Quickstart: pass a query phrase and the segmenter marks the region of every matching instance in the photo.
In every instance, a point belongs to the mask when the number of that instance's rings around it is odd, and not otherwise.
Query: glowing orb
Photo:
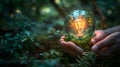
[[[95,29],[95,21],[93,17],[92,13],[88,12],[90,11],[82,10],[75,10],[71,12],[66,16],[65,23],[65,28],[64,29],[66,34],[68,34],[72,35],[70,34],[74,35],[79,38],[85,38],[90,37],[93,33]]]

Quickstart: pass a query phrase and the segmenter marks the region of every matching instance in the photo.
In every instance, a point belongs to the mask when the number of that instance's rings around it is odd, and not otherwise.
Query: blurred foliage
[[[102,26],[100,25],[101,19],[99,14],[97,14],[90,0],[43,0],[44,1],[38,0],[0,0],[0,64],[26,64],[25,66],[32,67],[67,67],[65,66],[73,67],[84,65],[86,64],[86,67],[88,66],[88,67],[92,65],[99,67],[107,67],[111,65],[111,63],[115,63],[119,64],[119,59],[112,59],[108,61],[104,60],[106,61],[103,60],[99,62],[96,60],[95,59],[96,56],[91,52],[90,51],[81,57],[76,58],[72,58],[68,55],[63,52],[62,48],[59,43],[59,38],[63,35],[64,21],[65,15],[70,11],[79,8],[83,8],[90,9],[93,11],[96,21],[96,29],[102,29]],[[119,11],[120,4],[120,0],[96,0],[97,4],[102,11],[103,13],[106,17],[107,18],[106,23],[108,26],[107,28],[117,25],[119,25],[120,19],[120,9]],[[86,40],[82,43],[87,45],[89,44]]]

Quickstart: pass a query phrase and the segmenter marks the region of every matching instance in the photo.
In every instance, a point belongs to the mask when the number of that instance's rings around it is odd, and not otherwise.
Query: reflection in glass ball
[[[91,13],[85,10],[75,10],[73,11],[66,16],[65,23],[65,28],[64,29],[66,34],[69,34],[72,35],[70,34],[74,35],[79,38],[85,38],[89,37],[93,34],[95,27],[95,22],[93,17]]]

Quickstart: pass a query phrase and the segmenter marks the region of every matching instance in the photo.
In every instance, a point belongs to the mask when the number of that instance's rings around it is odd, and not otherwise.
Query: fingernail
[[[64,39],[60,39],[59,42],[64,41]]]
[[[98,52],[98,48],[95,44],[92,48],[93,53],[94,52]]]
[[[95,44],[96,42],[95,38],[94,40],[93,38],[91,41],[92,44]]]
[[[65,41],[61,41],[61,45],[66,45],[66,42]]]

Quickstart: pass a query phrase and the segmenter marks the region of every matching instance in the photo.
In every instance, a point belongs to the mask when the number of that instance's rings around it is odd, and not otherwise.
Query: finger
[[[66,53],[71,56],[71,57],[76,55],[75,52],[74,52],[70,49],[67,47],[69,46],[66,41],[62,41],[59,43],[61,43],[63,50],[64,48],[65,53]]]
[[[99,52],[99,56],[103,57],[107,57],[110,58],[117,55],[120,49],[119,50],[120,46],[119,44],[115,44],[112,46],[107,47],[109,48],[104,49]]]
[[[66,53],[72,57],[76,56],[76,54],[73,50],[69,49],[69,43],[68,45],[66,41],[64,41],[65,36],[62,36],[59,41],[63,48],[65,52]]]
[[[66,47],[62,47],[64,48],[64,52],[68,54],[68,55],[72,57],[76,56],[76,53],[70,49]]]
[[[95,37],[91,39],[91,44],[95,44],[96,42],[96,38]]]
[[[59,41],[59,42],[64,41],[65,36],[61,36],[60,40]]]
[[[83,49],[76,45],[72,42],[68,41],[70,42],[67,42],[68,46],[69,49],[74,51],[76,54],[81,55],[82,55],[83,51]]]
[[[102,30],[97,30],[94,32],[95,38],[94,36],[91,40],[91,43],[94,44],[102,39],[106,36],[105,32]]]
[[[120,54],[119,50],[120,52],[120,37],[116,38],[115,41],[116,45],[117,45],[115,50],[113,50],[113,53],[116,55]]]
[[[65,41],[61,41],[60,44],[63,45],[68,45],[66,43],[68,42]]]
[[[110,45],[114,43],[115,38],[120,37],[120,32],[116,32],[108,36],[102,40],[96,43],[92,48],[92,49],[94,52],[98,52],[98,51],[106,46]]]

